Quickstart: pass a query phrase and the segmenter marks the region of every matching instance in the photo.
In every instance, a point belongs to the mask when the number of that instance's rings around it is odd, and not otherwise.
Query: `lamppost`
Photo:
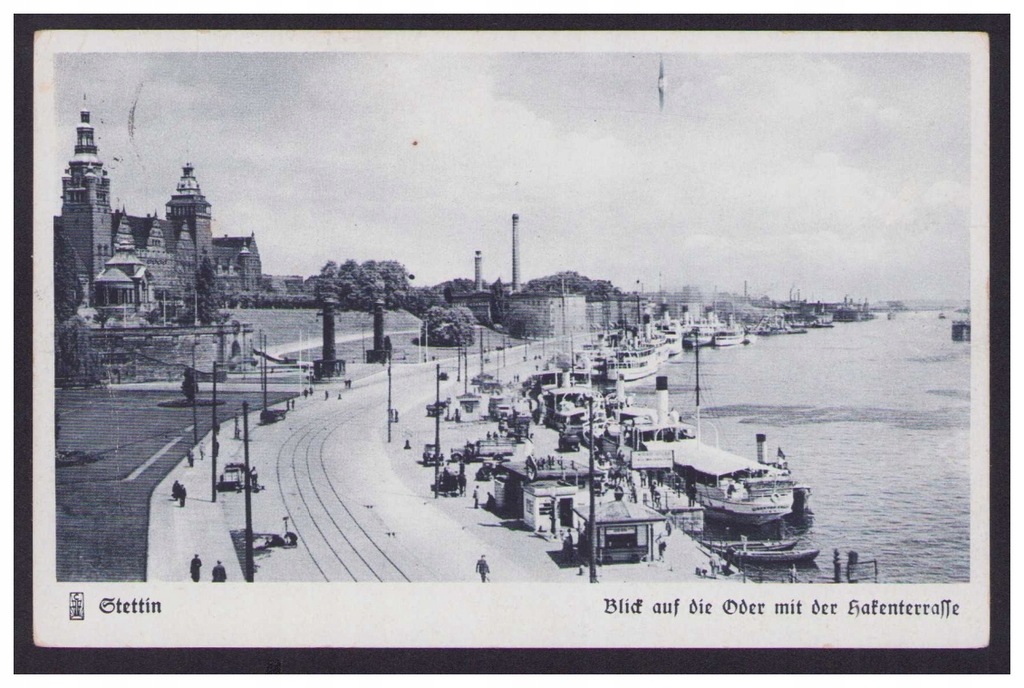
[[[191,375],[190,375],[192,390],[192,412],[193,422],[192,426],[193,434],[193,447],[198,446],[198,428],[197,407],[198,385],[196,365],[196,359],[197,335],[193,336],[192,358]]]
[[[244,472],[245,536],[245,580],[250,583],[254,582],[254,568],[253,537],[251,503],[251,476],[249,460],[249,436],[248,423],[249,407],[248,402],[242,402],[244,434],[243,438],[244,456]]]
[[[588,399],[590,432],[589,453],[589,529],[588,538],[590,582],[597,583],[596,558],[596,547],[597,529],[595,521],[595,473],[594,450],[595,439],[594,430],[593,396]]]
[[[392,367],[391,354],[389,350],[387,354],[388,396],[387,421],[387,442],[390,444],[392,440],[392,431],[391,427],[393,422],[392,395]]]
[[[439,487],[438,483],[441,454],[439,437],[440,419],[440,409],[439,405],[440,399],[440,363],[436,365],[435,381],[436,385],[436,397],[434,409],[435,417],[434,469],[434,492],[435,500],[438,496]]]
[[[216,503],[217,499],[216,482],[218,449],[219,451],[218,434],[219,428],[217,414],[217,371],[218,363],[215,359],[213,363],[212,398],[211,412],[212,418],[212,422],[211,469],[211,488],[212,502]]]

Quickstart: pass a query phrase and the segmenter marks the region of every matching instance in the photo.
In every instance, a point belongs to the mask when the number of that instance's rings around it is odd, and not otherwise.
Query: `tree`
[[[424,317],[430,344],[440,346],[469,346],[473,344],[476,324],[476,318],[470,310],[463,306],[436,306],[429,309]]]
[[[574,271],[565,271],[548,276],[532,280],[523,285],[523,293],[563,294],[580,294],[586,296],[588,300],[594,301],[606,299],[611,296],[621,295],[621,291],[607,280],[595,280]]]
[[[54,254],[53,267],[54,289],[54,309],[55,323],[59,324],[76,315],[78,307],[83,301],[84,291],[78,277],[77,265],[78,261],[74,250],[63,231],[58,229],[54,233]]]
[[[184,377],[181,388],[185,397],[188,402],[193,402],[197,397],[199,390],[198,380],[194,370],[187,366],[184,370]]]
[[[71,383],[89,383],[97,381],[96,368],[90,340],[90,328],[84,319],[77,315],[57,324],[55,328],[55,378],[58,386]]]
[[[196,304],[198,308],[198,319],[201,324],[208,325],[216,321],[221,302],[221,296],[214,268],[212,262],[208,256],[203,256],[196,274]]]
[[[427,311],[432,307],[445,305],[445,301],[435,288],[427,287],[410,287],[403,300],[402,307],[409,312],[418,317],[422,318]]]
[[[504,324],[508,311],[508,292],[499,277],[491,287],[491,316],[494,323],[500,324]]]
[[[353,260],[348,260],[340,265],[330,260],[322,269],[317,281],[316,294],[319,299],[329,296],[337,299],[341,310],[370,312],[378,300],[383,300],[386,308],[391,310],[403,307],[410,290],[407,269],[398,261],[366,261],[361,264]]]

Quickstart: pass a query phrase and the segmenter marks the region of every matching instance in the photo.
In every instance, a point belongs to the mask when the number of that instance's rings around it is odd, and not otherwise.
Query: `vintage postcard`
[[[757,32],[65,31],[38,33],[34,59],[34,639],[45,647],[978,648],[989,644],[989,46],[986,34]]]

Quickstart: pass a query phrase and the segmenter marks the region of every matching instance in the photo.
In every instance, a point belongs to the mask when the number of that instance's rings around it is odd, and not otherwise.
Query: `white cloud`
[[[78,56],[64,60],[59,83],[62,148],[69,156],[82,89],[100,118],[101,154],[111,169],[115,194],[134,213],[162,211],[187,158],[194,163],[221,233],[256,233],[268,272],[313,274],[328,259],[396,257],[426,284],[472,272],[472,250],[483,249],[486,276],[510,278],[510,214],[521,214],[525,279],[572,268],[631,287],[640,276],[653,285],[661,272],[666,287],[696,282],[740,290],[744,279],[788,288],[794,279],[825,297],[860,291],[872,298],[899,297],[908,272],[924,275],[914,283],[928,284],[934,261],[951,269],[966,262],[967,152],[965,71],[958,60],[909,56],[666,55],[670,87],[665,112],[659,112],[655,88],[658,57],[618,55],[375,55],[276,55]],[[135,138],[128,138],[128,113],[137,94]],[[921,246],[924,232],[956,260]],[[59,170],[54,170],[54,198],[59,197]]]

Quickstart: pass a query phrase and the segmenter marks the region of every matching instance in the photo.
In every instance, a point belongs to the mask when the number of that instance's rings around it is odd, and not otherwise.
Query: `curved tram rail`
[[[324,449],[330,437],[360,412],[352,410],[336,418],[333,428],[324,428],[323,417],[313,418],[293,432],[278,450],[276,465],[277,480],[285,510],[294,530],[317,569],[326,581],[349,581],[408,582],[412,581],[384,550],[355,515],[330,478],[325,462]],[[301,501],[302,509],[292,501],[293,494]],[[290,481],[286,489],[285,480]]]

